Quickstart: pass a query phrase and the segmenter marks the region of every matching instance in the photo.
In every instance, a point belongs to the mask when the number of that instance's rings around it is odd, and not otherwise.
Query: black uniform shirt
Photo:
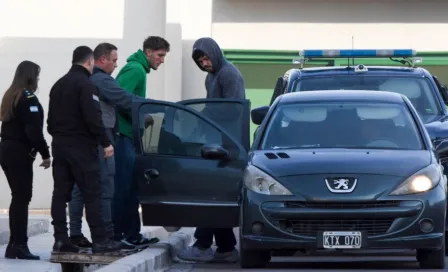
[[[67,74],[66,74],[55,83],[51,89],[50,94],[49,109],[47,123],[47,130],[53,138],[53,144],[75,147],[83,146],[92,147],[100,144],[104,147],[110,146],[111,142],[106,134],[101,115],[101,111],[98,97],[99,92],[93,83],[89,80],[90,74],[88,70],[82,66],[78,65],[73,65]]]
[[[29,145],[30,149],[34,149],[33,153],[38,152],[40,153],[43,159],[50,158],[49,148],[43,134],[43,130],[44,114],[43,109],[38,99],[31,91],[25,90],[18,102],[13,111],[14,116],[10,121],[2,122],[0,135],[3,140],[13,140],[22,142]]]

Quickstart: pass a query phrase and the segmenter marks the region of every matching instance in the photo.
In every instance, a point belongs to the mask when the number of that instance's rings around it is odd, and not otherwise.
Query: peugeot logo
[[[355,178],[326,178],[325,181],[328,188],[330,192],[337,193],[351,193],[355,188],[357,183],[357,179]]]

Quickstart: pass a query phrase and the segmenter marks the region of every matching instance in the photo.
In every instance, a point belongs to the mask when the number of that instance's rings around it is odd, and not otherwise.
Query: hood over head
[[[221,49],[214,39],[206,37],[205,38],[201,38],[196,41],[193,46],[192,57],[195,62],[202,71],[205,71],[199,63],[198,63],[197,59],[203,55],[206,55],[210,60],[212,64],[212,72],[214,73],[220,69],[224,61],[224,56]]]

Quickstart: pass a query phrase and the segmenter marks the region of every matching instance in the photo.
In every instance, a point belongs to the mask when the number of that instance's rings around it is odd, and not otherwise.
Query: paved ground
[[[42,216],[35,216],[31,215],[28,221],[28,236],[30,237],[44,233],[48,232],[49,226],[49,220]],[[9,226],[9,218],[6,216],[8,215],[0,214],[0,245],[8,244],[10,235]]]
[[[447,268],[444,270],[420,270],[415,255],[415,251],[406,251],[390,250],[385,253],[376,255],[365,256],[345,255],[337,253],[325,254],[320,253],[313,256],[305,255],[299,253],[292,257],[272,257],[271,262],[266,269],[240,269],[239,264],[198,264],[174,263],[168,272],[209,272],[217,271],[221,272],[246,271],[274,271],[278,272],[283,271],[311,271],[315,272],[326,271],[409,271],[448,271],[448,258],[446,258]],[[238,238],[238,229],[234,228],[234,233]]]
[[[0,246],[0,272],[15,271],[52,272],[57,272],[61,271],[61,266],[62,265],[48,262],[51,256],[51,252],[54,241],[53,232],[53,227],[50,225],[48,232],[42,234],[29,237],[29,243],[30,251],[35,254],[40,256],[41,260],[36,261],[24,260],[19,260],[17,259],[13,260],[4,258],[4,254],[6,249],[6,244]],[[48,225],[50,221],[50,215],[30,215],[30,221],[46,220]],[[83,217],[83,227],[82,229],[85,236],[90,239],[90,232],[87,223]],[[154,229],[154,227],[142,227],[142,232],[147,233]],[[93,270],[101,266],[97,265],[95,266],[91,266],[86,272]],[[4,219],[5,215],[1,215],[0,219]],[[166,239],[160,235],[161,239]]]
[[[266,269],[240,269],[238,264],[174,264],[168,272],[207,272],[217,271],[221,272],[240,271],[311,271],[315,272],[322,271],[398,271],[448,271],[448,267],[444,270],[420,270],[417,262],[414,256],[393,256],[387,257],[381,256],[359,257],[335,257],[321,256],[319,257],[274,257],[272,261]],[[448,257],[447,262],[448,265]]]

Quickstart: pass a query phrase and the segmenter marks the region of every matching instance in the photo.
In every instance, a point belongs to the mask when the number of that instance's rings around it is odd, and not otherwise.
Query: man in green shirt
[[[137,187],[133,178],[133,174],[135,155],[132,133],[132,119],[128,112],[118,112],[118,125],[119,133],[115,148],[115,186],[113,204],[113,219],[115,235],[115,239],[129,244],[138,245],[153,243],[158,241],[158,239],[147,239],[140,233],[141,225],[138,208],[139,208],[139,202],[137,196]],[[116,79],[121,88],[141,97],[146,97],[146,79],[151,70],[157,70],[160,65],[164,62],[165,57],[170,49],[170,45],[164,38],[156,36],[149,36],[143,43],[143,48],[134,53],[127,58],[127,63],[119,72]]]

